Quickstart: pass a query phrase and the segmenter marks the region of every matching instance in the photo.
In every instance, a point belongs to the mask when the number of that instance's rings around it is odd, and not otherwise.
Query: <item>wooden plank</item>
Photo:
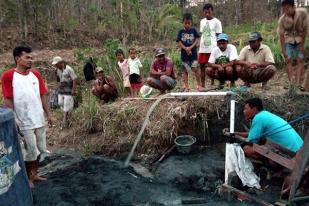
[[[290,159],[282,156],[272,151],[268,148],[265,146],[261,145],[253,144],[253,150],[263,156],[268,158],[268,159],[272,160],[277,163],[291,170],[294,168],[294,159]]]
[[[236,196],[242,200],[246,200],[251,201],[258,204],[262,206],[274,206],[274,205],[258,198],[256,198],[249,194],[231,186],[226,184],[222,184],[224,185],[221,185],[221,192],[230,192],[234,194]]]

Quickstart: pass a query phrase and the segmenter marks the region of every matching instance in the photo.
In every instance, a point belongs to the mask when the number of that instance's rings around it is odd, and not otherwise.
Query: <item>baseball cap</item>
[[[228,41],[228,39],[229,39],[227,34],[223,33],[222,33],[218,35],[217,40],[218,41],[223,41],[221,40]]]
[[[104,71],[102,67],[97,67],[95,71],[97,72],[95,73],[103,72]]]
[[[165,54],[165,50],[162,48],[157,48],[155,52],[155,56],[157,57],[161,55],[164,55]]]
[[[248,34],[250,35],[249,36],[248,41],[251,41],[262,40],[262,37],[260,33],[258,32],[252,32]]]
[[[55,56],[52,61],[52,65],[54,65],[58,64],[58,63],[63,61],[63,59],[59,56]]]

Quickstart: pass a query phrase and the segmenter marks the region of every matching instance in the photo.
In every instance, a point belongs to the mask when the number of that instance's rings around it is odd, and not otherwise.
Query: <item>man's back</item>
[[[278,116],[274,114],[267,111],[262,111],[257,113],[253,119],[251,128],[249,132],[248,139],[253,142],[256,142],[259,138],[265,137],[269,140],[286,148],[294,152],[298,151],[301,147],[303,143],[302,139],[299,135],[285,120]]]

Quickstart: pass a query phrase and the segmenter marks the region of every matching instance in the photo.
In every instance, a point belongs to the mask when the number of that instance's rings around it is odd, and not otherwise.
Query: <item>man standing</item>
[[[201,35],[200,46],[199,50],[198,63],[200,64],[201,74],[201,86],[205,88],[205,83],[206,73],[205,71],[212,49],[217,46],[217,41],[216,37],[221,33],[222,33],[222,26],[221,21],[214,17],[214,9],[212,5],[212,4],[207,3],[203,8],[203,14],[205,18],[203,18],[200,22],[200,29]],[[214,82],[212,78],[211,84],[213,85]]]
[[[48,153],[46,146],[46,133],[44,115],[44,111],[50,126],[52,123],[51,116],[48,109],[47,96],[47,88],[44,81],[39,72],[33,69],[32,66],[33,58],[31,54],[32,51],[30,47],[24,46],[18,46],[13,51],[13,55],[16,65],[16,67],[4,72],[2,76],[2,91],[5,105],[15,111],[17,126],[23,136],[23,140],[25,147],[25,155],[24,153],[25,164],[29,181],[29,186],[33,188],[34,186],[33,182],[36,181],[44,180],[46,179],[37,175],[39,155],[42,155]]]
[[[64,127],[68,125],[69,113],[73,110],[74,104],[74,100],[73,96],[76,95],[77,79],[77,77],[73,69],[68,65],[65,62],[60,56],[57,56],[53,58],[52,65],[57,69],[57,73],[58,79],[60,82],[60,84],[58,92],[59,93],[58,98],[58,103],[60,106],[64,113],[63,121],[63,125]]]
[[[249,35],[249,45],[243,48],[240,53],[238,61],[235,63],[241,66],[237,68],[237,73],[239,77],[243,80],[246,86],[250,87],[250,83],[262,83],[262,89],[266,90],[270,89],[267,85],[267,83],[274,75],[276,71],[274,58],[272,52],[268,46],[261,43],[262,37],[259,32],[251,32]]]
[[[305,40],[308,33],[309,23],[309,16],[307,10],[304,8],[296,8],[294,0],[282,0],[281,2],[283,13],[279,20],[278,29],[277,29],[280,39],[281,49],[285,59],[287,72],[290,83],[291,83],[293,78],[292,61],[293,57],[297,59],[296,74],[296,86],[301,90],[305,90],[301,85],[301,78],[304,66],[305,44]]]
[[[163,48],[157,48],[155,54],[156,60],[152,63],[150,71],[150,77],[147,78],[147,83],[149,86],[159,90],[160,91],[159,95],[164,94],[166,90],[172,90],[176,85],[177,84],[174,70],[174,66],[172,60],[169,58],[165,57],[165,52]]]

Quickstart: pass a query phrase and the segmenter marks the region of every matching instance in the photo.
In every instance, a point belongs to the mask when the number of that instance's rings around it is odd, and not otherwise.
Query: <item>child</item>
[[[119,49],[116,52],[116,57],[118,61],[118,65],[122,72],[123,76],[123,85],[125,89],[125,91],[128,95],[129,97],[133,95],[131,86],[129,78],[130,73],[129,69],[128,60],[126,59],[125,58],[123,50]]]
[[[130,48],[129,51],[129,55],[128,62],[130,74],[129,77],[130,82],[133,95],[131,96],[135,97],[137,96],[142,85],[141,80],[140,73],[140,69],[142,66],[142,65],[138,57],[137,56],[137,50],[134,48]]]
[[[203,18],[200,22],[201,42],[200,40],[199,54],[198,61],[200,65],[201,71],[201,82],[203,87],[205,87],[205,82],[206,74],[205,70],[212,50],[217,45],[217,41],[216,37],[221,33],[222,33],[222,26],[221,21],[214,17],[214,9],[212,5],[212,4],[207,3],[203,8],[203,13],[205,18]],[[211,83],[213,86],[214,82],[212,79]]]
[[[195,28],[192,28],[192,15],[189,13],[187,13],[183,15],[183,24],[184,28],[179,31],[177,37],[177,41],[181,49],[182,71],[182,76],[184,84],[184,91],[187,92],[189,91],[188,77],[188,73],[191,69],[195,74],[195,75],[197,83],[197,89],[198,91],[202,91],[204,89],[201,84],[201,82],[200,69],[198,68],[197,55],[197,48],[196,46],[198,42],[200,36],[199,35]]]

